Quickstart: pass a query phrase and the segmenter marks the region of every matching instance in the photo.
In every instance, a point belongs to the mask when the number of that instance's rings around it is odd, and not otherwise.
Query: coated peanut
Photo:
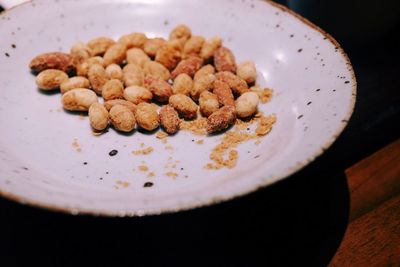
[[[84,77],[78,76],[70,78],[69,79],[63,82],[60,86],[61,93],[63,93],[63,94],[73,89],[80,88],[85,88],[89,89],[90,87],[90,83],[88,79]]]
[[[246,81],[232,73],[227,71],[223,71],[225,72],[220,72],[216,74],[216,78],[228,84],[234,94],[238,96],[242,95],[244,93],[249,92],[249,89],[247,84]]]
[[[236,73],[236,67],[237,69],[235,58],[231,50],[225,47],[220,47],[215,51],[214,56],[214,61],[215,67],[218,72],[227,71],[234,73]]]
[[[107,66],[111,64],[120,64],[125,60],[126,56],[126,49],[125,45],[118,43],[109,47],[105,53],[103,59],[104,57],[104,62],[105,66]]]
[[[106,52],[108,48],[115,44],[115,41],[110,38],[106,37],[99,37],[94,39],[93,39],[88,42],[87,46],[91,49],[93,57],[94,56],[103,56],[105,52]]]
[[[183,94],[178,94],[171,96],[169,99],[169,105],[170,105],[178,112],[181,117],[188,119],[192,119],[196,118],[198,109],[198,107],[194,101],[189,97]]]
[[[219,104],[218,97],[214,94],[208,91],[205,91],[201,93],[199,100],[200,109],[201,113],[206,117],[209,117],[210,115],[218,110],[220,106]]]
[[[155,100],[156,101],[160,103],[164,103],[168,102],[169,98],[173,93],[172,88],[166,81],[152,77],[146,77],[145,80],[145,87],[151,91]]]
[[[250,61],[248,61],[241,63],[237,68],[237,76],[239,77],[245,81],[249,84],[253,84],[256,80],[257,76],[257,71],[254,62]]]
[[[191,56],[199,56],[200,53],[202,48],[205,41],[205,38],[201,36],[192,36],[185,44],[183,50],[183,58],[187,58]]]
[[[182,48],[180,42],[178,41],[169,41],[161,46],[158,50],[155,57],[155,60],[165,66],[167,69],[172,70],[177,66],[181,59],[182,58],[181,53]]]
[[[95,64],[91,66],[90,67],[88,71],[88,78],[90,82],[92,88],[97,94],[101,95],[102,91],[102,88],[107,81],[109,80],[106,72],[103,66],[99,64]]]
[[[146,63],[151,61],[150,57],[141,49],[139,48],[132,48],[128,50],[126,56],[127,62],[130,64],[135,64],[140,67],[143,68],[145,64]]]
[[[109,79],[117,79],[123,81],[123,72],[120,66],[116,64],[111,64],[107,66],[105,70]]]
[[[168,105],[166,105],[162,108],[161,108],[159,116],[160,118],[161,125],[168,134],[174,134],[179,131],[179,127],[180,121],[177,111],[172,107]]]
[[[92,90],[83,88],[77,88],[79,89],[74,89],[67,92],[62,96],[62,104],[64,108],[65,109],[71,111],[88,111],[91,105],[98,102],[98,100],[97,96]]]
[[[154,39],[149,39],[145,42],[144,47],[143,49],[146,54],[151,57],[154,58],[159,48],[167,42],[165,39],[161,38],[152,38]]]
[[[94,103],[90,106],[89,111],[89,120],[92,128],[97,131],[102,131],[107,128],[109,121],[109,114],[105,107],[102,105],[98,103]]]
[[[127,64],[123,69],[123,80],[126,87],[133,86],[143,86],[144,80],[144,73],[142,69],[138,66],[135,64]]]
[[[79,42],[72,46],[72,47],[70,51],[71,56],[73,57],[74,61],[75,64],[79,64],[83,62],[92,56],[92,52],[90,48],[82,42]]]
[[[222,40],[220,37],[216,36],[206,41],[205,42],[200,52],[200,56],[206,61],[207,61],[213,58],[215,51],[222,46]]]
[[[180,74],[185,73],[192,77],[193,78],[196,72],[202,67],[203,63],[203,59],[202,59],[198,57],[192,56],[180,62],[171,74],[172,78],[173,79],[174,79]]]
[[[29,66],[32,72],[37,73],[39,73],[45,70],[50,69],[56,69],[68,73],[74,70],[75,70],[75,66],[73,57],[71,55],[59,52],[53,52],[49,53],[45,53],[37,56],[30,62]]]
[[[216,79],[215,75],[213,74],[206,74],[208,75],[204,75],[199,78],[194,80],[194,84],[192,89],[191,91],[191,95],[192,97],[196,102],[199,98],[201,93],[205,91],[209,91],[213,89],[214,87],[214,83]]]
[[[125,106],[121,105],[116,105],[111,108],[111,109],[109,113],[110,120],[115,129],[122,132],[129,132],[133,131],[136,125],[136,120],[134,114],[130,109]]]
[[[124,98],[123,97],[124,93],[124,88],[123,84],[120,80],[116,79],[113,79],[109,80],[103,85],[102,90],[102,95],[105,101]]]
[[[175,78],[173,85],[173,94],[183,94],[189,96],[191,91],[193,87],[193,81],[191,77],[185,73],[182,73]]]
[[[96,57],[92,57],[83,61],[82,63],[78,64],[76,69],[77,71],[77,75],[86,77],[88,74],[89,69],[92,65],[97,64],[104,66],[105,66],[103,57],[97,56]]]
[[[137,107],[135,115],[137,120],[138,125],[142,128],[148,131],[152,131],[159,127],[160,121],[159,116],[156,109],[153,105],[148,103],[143,102],[136,106]]]
[[[143,69],[145,76],[152,76],[152,77],[161,79],[167,81],[170,79],[171,75],[170,71],[165,67],[161,64],[157,62],[153,61],[149,61],[145,63]]]
[[[104,107],[109,111],[111,110],[111,108],[117,105],[121,105],[126,107],[134,113],[136,112],[136,105],[128,101],[120,99],[114,99],[116,100],[111,100],[107,101],[104,103]]]
[[[213,93],[216,95],[221,106],[234,106],[235,104],[234,96],[233,95],[232,91],[227,83],[217,79],[214,83],[214,88]]]
[[[171,31],[169,38],[171,40],[179,40],[182,46],[191,38],[192,33],[189,27],[185,25],[182,24],[177,26]]]
[[[51,90],[58,89],[62,83],[68,80],[68,75],[64,72],[60,70],[52,69],[48,69],[43,71],[36,77],[36,83],[39,88],[43,90]]]
[[[152,100],[153,96],[151,92],[147,89],[143,87],[137,86],[132,86],[126,88],[123,93],[124,99],[134,104],[139,104],[143,102],[149,102]]]
[[[259,98],[256,92],[247,92],[242,95],[236,100],[235,104],[237,115],[240,118],[246,118],[254,114],[257,110],[257,109],[259,102]]]
[[[194,81],[195,80],[199,79],[202,76],[209,74],[215,74],[215,68],[211,65],[209,64],[204,66],[197,71],[194,77]]]
[[[147,40],[148,40],[145,34],[141,33],[132,33],[123,36],[119,38],[118,43],[120,43],[122,44],[128,49],[135,47],[138,48],[143,48],[144,45]]]
[[[207,127],[207,131],[209,134],[219,132],[224,130],[235,123],[236,117],[235,108],[232,106],[224,106],[209,116],[207,121],[208,123]]]

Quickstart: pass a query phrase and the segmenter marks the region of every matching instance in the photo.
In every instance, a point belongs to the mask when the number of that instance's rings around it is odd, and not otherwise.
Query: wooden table
[[[330,149],[320,158],[300,172],[277,184],[245,197],[214,206],[181,213],[154,217],[123,219],[113,219],[69,216],[23,206],[0,198],[0,266],[76,266],[82,264],[89,266],[295,266],[400,266],[400,162],[399,158],[400,146],[400,43],[396,39],[399,28],[376,44],[366,44],[356,47],[345,46],[353,63],[358,81],[358,96],[355,112],[346,130]]]

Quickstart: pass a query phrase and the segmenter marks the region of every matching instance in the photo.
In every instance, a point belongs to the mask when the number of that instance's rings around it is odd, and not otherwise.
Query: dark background
[[[326,266],[335,253],[346,228],[349,205],[349,196],[344,170],[358,161],[400,137],[400,57],[398,36],[400,27],[398,23],[375,39],[361,42],[347,37],[333,23],[309,16],[312,20],[336,37],[348,53],[356,73],[358,84],[358,94],[355,112],[347,128],[334,145],[320,158],[300,172],[285,180],[248,196],[218,205],[177,214],[154,217],[122,219],[75,217],[24,206],[0,198],[0,266],[76,266],[80,265],[97,266],[307,266]]]

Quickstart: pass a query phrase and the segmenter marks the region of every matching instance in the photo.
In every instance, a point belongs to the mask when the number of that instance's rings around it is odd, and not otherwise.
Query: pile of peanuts
[[[95,131],[104,131],[111,123],[117,131],[130,132],[134,130],[137,124],[142,130],[153,131],[161,125],[168,134],[174,134],[179,131],[181,120],[195,120],[199,115],[207,118],[207,133],[213,133],[225,130],[235,122],[237,118],[249,118],[257,112],[259,101],[259,93],[249,87],[255,84],[257,75],[255,64],[250,60],[238,65],[231,50],[223,46],[221,37],[214,37],[207,40],[201,36],[192,35],[191,29],[184,25],[179,25],[171,31],[168,41],[162,38],[148,38],[142,33],[134,33],[122,36],[118,41],[105,37],[101,37],[90,40],[87,44],[80,42],[73,45],[69,54],[58,52],[47,53],[39,55],[30,62],[31,71],[37,75],[36,80],[37,86],[42,90],[60,90],[62,94],[62,105],[65,110],[72,111],[88,112],[91,125]],[[97,95],[103,96],[104,103],[100,104]]]

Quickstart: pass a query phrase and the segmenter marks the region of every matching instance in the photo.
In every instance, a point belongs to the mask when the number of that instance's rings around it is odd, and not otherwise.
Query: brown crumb
[[[272,126],[275,124],[276,120],[276,115],[270,115],[272,116],[265,117],[261,117],[258,125],[256,131],[255,131],[258,136],[264,136],[268,134],[272,129]]]
[[[271,101],[273,96],[273,90],[268,88],[265,88],[264,90],[259,93],[260,102],[263,104],[265,104]]]
[[[147,155],[153,152],[154,151],[153,147],[149,147],[142,149],[133,151],[132,153],[135,155]],[[143,142],[142,144],[144,145]],[[143,147],[142,145],[141,147]]]
[[[79,113],[79,119],[81,120],[85,120],[85,116],[81,113],[80,115]]]
[[[148,166],[144,165],[140,165],[139,167],[138,165],[138,169],[143,172],[147,172],[149,170]]]
[[[170,145],[166,145],[165,148],[165,150],[174,150],[174,147]]]
[[[199,140],[195,142],[197,143],[196,144],[202,145],[203,143],[204,145],[204,140]]]
[[[170,177],[174,178],[178,177],[178,174],[174,172],[169,172],[165,173],[165,175]]]
[[[126,181],[124,181],[118,180],[116,183],[117,185],[122,187],[125,188],[129,187],[130,185],[130,183]]]
[[[164,139],[168,137],[168,134],[167,133],[163,131],[160,131],[156,133],[156,138],[160,139]]]
[[[154,172],[150,172],[149,174],[148,172],[147,178],[155,177],[155,173]]]
[[[207,130],[206,132],[207,124],[207,119],[205,118],[198,118],[198,119],[191,121],[181,121],[180,125],[180,129],[189,131],[194,134],[199,135],[207,135]]]
[[[79,143],[78,142],[76,138],[74,138],[72,144],[72,145],[76,150],[77,152],[81,152],[82,150]]]

